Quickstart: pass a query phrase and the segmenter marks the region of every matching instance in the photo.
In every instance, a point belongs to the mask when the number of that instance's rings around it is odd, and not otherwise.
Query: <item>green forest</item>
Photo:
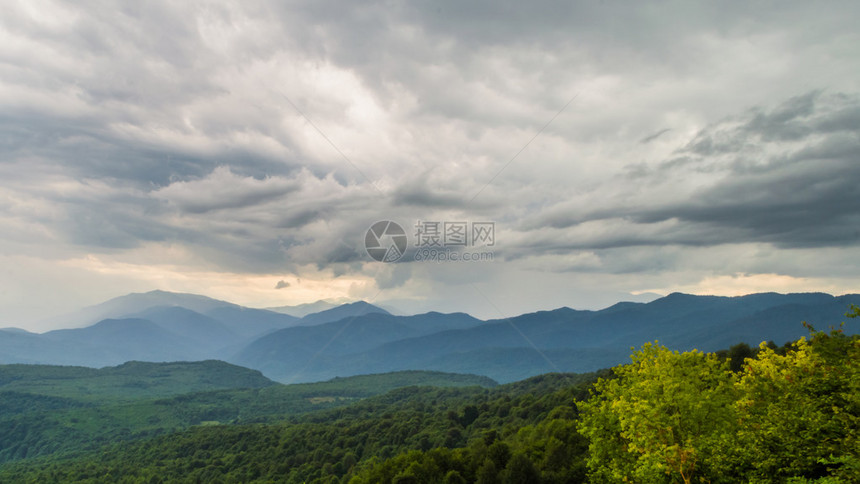
[[[501,386],[484,377],[426,372],[408,372],[337,379],[317,384],[279,385],[252,371],[218,362],[204,362],[181,368],[160,368],[155,364],[136,364],[107,371],[14,365],[0,368],[0,482],[43,483],[47,482],[204,483],[256,482],[321,483],[692,483],[781,482],[852,483],[860,477],[860,337],[846,335],[840,327],[821,332],[809,326],[809,336],[781,346],[766,342],[755,348],[742,343],[717,353],[671,351],[654,341],[632,352],[631,363],[591,374],[548,374]],[[851,307],[848,317],[860,317],[860,308]]]

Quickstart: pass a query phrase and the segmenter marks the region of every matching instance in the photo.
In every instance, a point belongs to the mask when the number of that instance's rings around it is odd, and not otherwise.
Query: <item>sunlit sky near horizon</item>
[[[408,312],[461,311],[488,319],[562,306],[597,309],[615,302],[674,292],[732,295],[760,292],[860,293],[860,35],[858,2],[365,2],[101,2],[3,1],[0,28],[0,326],[48,329],[51,317],[124,294],[158,289],[200,294],[254,307],[293,305],[324,299],[369,301]],[[470,249],[492,252],[493,261],[415,261],[417,222],[494,222],[495,245]],[[396,263],[375,262],[365,251],[365,231],[378,220],[395,220],[408,232],[410,250]]]

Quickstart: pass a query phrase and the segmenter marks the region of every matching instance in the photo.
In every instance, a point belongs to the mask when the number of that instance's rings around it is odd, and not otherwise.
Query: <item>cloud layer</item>
[[[860,230],[860,61],[856,3],[834,3],[827,9],[797,1],[776,10],[740,3],[710,7],[675,1],[647,5],[550,2],[289,3],[220,2],[146,3],[10,2],[0,22],[0,247],[9,269],[0,275],[0,323],[12,324],[126,292],[158,288],[196,292],[258,305],[296,304],[329,297],[374,298],[411,309],[467,310],[485,317],[563,305],[593,307],[648,291],[818,290],[857,292]],[[492,263],[374,263],[363,250],[364,233],[374,221],[396,220],[412,232],[417,221],[494,221],[497,232]],[[69,289],[75,277],[88,283]]]

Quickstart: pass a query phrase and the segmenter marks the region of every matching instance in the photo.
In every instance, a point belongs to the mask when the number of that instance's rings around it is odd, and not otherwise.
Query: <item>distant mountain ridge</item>
[[[319,300],[312,303],[308,303],[290,306],[282,306],[265,308],[267,310],[289,315],[300,318],[310,314],[334,308],[343,303],[338,303],[327,300]]]
[[[241,307],[235,304],[201,295],[154,290],[146,293],[133,293],[111,299],[103,303],[88,307],[67,315],[56,318],[66,327],[76,327],[92,324],[103,319],[120,318],[158,306],[177,306],[201,313],[220,307]]]
[[[363,374],[416,370],[478,374],[503,383],[551,371],[588,372],[626,362],[631,348],[656,340],[674,349],[714,351],[742,342],[752,345],[771,340],[780,344],[808,334],[799,322],[806,320],[821,330],[841,322],[849,304],[860,304],[860,295],[833,296],[821,293],[780,294],[764,293],[734,297],[702,296],[674,293],[647,303],[623,302],[598,311],[563,308],[524,314],[511,318],[483,321],[462,313],[445,314],[436,312],[402,317],[365,302],[349,303],[298,318],[273,311],[248,308],[202,296],[157,292],[124,296],[89,309],[93,313],[112,315],[89,326],[35,334],[13,329],[0,330],[0,363],[41,363],[97,367],[116,365],[129,360],[162,361],[218,359],[262,371],[267,377],[280,381],[305,382]],[[858,332],[854,320],[845,327],[847,332]]]
[[[345,318],[361,316],[369,314],[378,314],[391,315],[388,311],[363,301],[349,303],[315,313],[309,314],[301,318],[302,324],[307,325],[320,324],[337,321]]]
[[[256,340],[230,359],[238,364],[259,369],[284,381],[313,381],[316,377],[307,378],[302,375],[303,370],[317,361],[329,361],[341,355],[371,351],[383,344],[413,337],[449,330],[476,326],[483,322],[463,313],[450,314],[432,313],[405,317],[376,312],[355,316],[349,316],[339,320],[313,326],[300,326],[283,329]],[[331,376],[349,376],[349,372]],[[421,368],[401,368],[416,370]],[[373,372],[360,372],[356,374]]]
[[[133,359],[164,362],[186,360],[227,359],[257,338],[277,330],[298,325],[320,324],[350,314],[360,314],[386,311],[363,302],[349,304],[333,308],[318,314],[312,314],[305,320],[272,311],[244,307],[236,304],[203,296],[162,291],[153,291],[145,293],[135,293],[115,298],[98,305],[86,308],[72,315],[73,327],[37,334],[14,328],[0,330],[0,363],[40,363],[97,367],[117,365]]]
[[[290,315],[295,317],[302,318],[313,313],[318,313],[341,306],[354,303],[343,300],[338,300],[320,300],[315,302],[290,306],[282,306],[265,308],[266,310]],[[389,313],[394,314],[395,312],[399,315],[403,313],[395,309],[374,305],[377,308]],[[358,303],[369,304],[359,300]]]
[[[286,329],[267,335],[248,346],[231,361],[260,370],[277,381],[311,381],[332,376],[414,369],[453,371],[486,375],[500,382],[507,382],[546,372],[561,371],[588,372],[629,361],[630,348],[655,340],[672,348],[714,351],[742,342],[752,345],[771,340],[780,345],[808,334],[801,321],[806,320],[820,329],[842,322],[849,303],[860,304],[860,295],[833,296],[816,293],[787,295],[768,293],[736,297],[697,296],[675,293],[648,303],[620,303],[600,311],[584,311],[567,308],[531,313],[500,320],[480,321],[457,328],[437,326],[438,330],[423,334],[404,326],[402,317],[357,319],[347,325],[345,321],[307,329],[299,336]],[[852,322],[845,330],[857,333],[857,322]]]

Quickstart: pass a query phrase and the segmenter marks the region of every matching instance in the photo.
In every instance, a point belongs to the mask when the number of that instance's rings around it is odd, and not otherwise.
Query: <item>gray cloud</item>
[[[206,213],[214,210],[233,209],[262,204],[282,197],[299,189],[298,184],[289,180],[277,178],[268,178],[260,180],[249,177],[239,177],[235,175],[226,167],[220,167],[205,179],[192,181],[180,181],[161,188],[154,192],[155,197],[176,205],[183,211],[193,213]]]
[[[856,227],[860,219],[860,196],[855,188],[860,176],[860,157],[859,126],[832,121],[845,119],[844,112],[852,112],[860,99],[837,94],[821,97],[817,92],[791,99],[769,111],[758,109],[714,125],[701,132],[681,151],[691,154],[659,163],[653,170],[642,164],[628,169],[642,193],[633,204],[609,205],[575,214],[547,215],[527,227],[546,225],[558,228],[574,227],[591,222],[616,220],[617,229],[596,238],[573,240],[561,247],[572,248],[602,248],[662,244],[708,245],[754,242],[766,242],[782,247],[828,247],[859,244]],[[715,181],[696,189],[677,190],[688,183],[690,173],[704,171],[719,174]],[[662,201],[656,192],[671,193],[676,189],[679,195]],[[669,222],[673,225],[656,232],[648,228]],[[797,145],[783,146],[786,140],[795,141]]]
[[[639,143],[645,144],[649,143],[660,137],[662,135],[672,130],[668,129],[670,128],[665,128],[663,129],[658,131],[641,139]]]
[[[393,194],[393,204],[398,205],[445,209],[448,208],[464,208],[468,201],[462,192],[449,193],[445,193],[441,190],[432,190],[416,185],[402,186]]]
[[[501,290],[526,286],[550,295],[569,278],[540,283],[544,272],[605,278],[607,295],[666,286],[674,278],[701,279],[730,265],[697,265],[692,255],[710,249],[741,261],[730,270],[815,274],[810,249],[846,256],[857,248],[860,112],[856,82],[860,69],[852,47],[860,41],[854,22],[859,6],[849,1],[828,10],[802,2],[784,4],[776,11],[764,4],[693,5],[666,1],[651,7],[636,4],[483,2],[347,3],[327,1],[280,4],[224,2],[126,5],[59,2],[42,10],[12,1],[0,20],[0,200],[0,244],[8,254],[67,261],[91,257],[177,266],[165,253],[195,254],[187,269],[238,274],[297,274],[312,267],[340,278],[368,279],[403,300],[458,295],[450,286],[460,277]],[[405,261],[390,271],[372,272],[361,244],[365,229],[382,218],[410,225],[419,220],[492,220],[498,224],[497,270],[426,269]],[[741,256],[751,245],[762,249],[757,259]],[[538,292],[533,307],[554,304]],[[554,119],[560,108],[577,92],[576,100]],[[511,301],[530,292],[512,289]],[[611,282],[620,273],[630,282]]]

